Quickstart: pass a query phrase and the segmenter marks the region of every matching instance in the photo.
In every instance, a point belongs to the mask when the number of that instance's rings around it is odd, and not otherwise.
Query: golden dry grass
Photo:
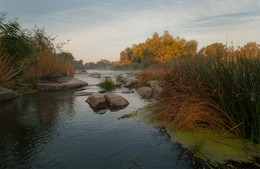
[[[19,66],[21,67],[19,68],[14,69],[12,66],[12,62],[14,59],[15,58],[3,52],[2,51],[4,50],[1,50],[1,53],[3,54],[0,57],[0,85],[1,87],[12,88],[13,86],[14,80],[15,82],[15,77],[20,71],[23,66]]]
[[[163,81],[162,86],[164,91],[155,106],[159,109],[155,116],[156,119],[165,120],[166,124],[174,127],[179,130],[198,131],[200,127],[208,128],[225,132],[232,130],[236,135],[240,135],[240,131],[235,127],[236,125],[229,115],[220,109],[215,103],[210,101],[210,95],[207,89],[201,82],[197,81],[195,82],[197,85],[193,87],[189,87],[184,84],[181,79],[171,74],[166,75],[163,73],[165,78]],[[198,88],[199,85],[202,88]],[[202,94],[204,97],[200,97]]]
[[[47,75],[53,73],[64,73],[72,77],[74,76],[74,69],[72,65],[71,60],[68,58],[61,58],[57,56],[47,49],[41,49],[39,52],[37,57],[36,58],[36,65],[28,68],[26,71],[26,75],[27,79],[29,79],[35,77],[39,78],[45,75]],[[32,61],[27,61],[30,62]]]
[[[148,69],[141,72],[138,76],[139,82],[141,85],[145,85],[148,81],[155,80],[163,80],[165,75],[166,75],[168,71],[166,69],[158,68],[156,69]]]

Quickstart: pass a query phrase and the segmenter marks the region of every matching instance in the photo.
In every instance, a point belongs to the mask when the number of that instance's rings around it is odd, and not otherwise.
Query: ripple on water
[[[122,110],[114,112],[108,111],[102,115],[93,112],[86,102],[87,96],[80,97],[76,97],[74,91],[60,92],[41,92],[34,94],[23,96],[13,101],[4,102],[0,103],[0,168],[132,168],[189,168],[190,164],[184,160],[179,160],[180,151],[176,146],[171,143],[167,136],[159,133],[159,130],[141,123],[133,119],[129,119],[117,120],[118,117],[131,112],[148,104],[140,99],[137,93],[127,94],[121,94],[122,89],[118,89],[114,92],[124,97],[130,102],[129,106]],[[97,91],[101,89],[96,85],[101,79],[92,78],[86,75],[76,75],[76,77],[89,83],[86,91]],[[104,71],[100,71],[102,78],[109,75],[113,77],[120,74],[125,74],[128,72]]]

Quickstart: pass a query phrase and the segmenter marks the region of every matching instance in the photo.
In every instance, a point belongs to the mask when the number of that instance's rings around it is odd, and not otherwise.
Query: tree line
[[[259,50],[260,45],[255,42],[250,42],[242,47],[238,46],[235,50],[234,46],[228,47],[221,43],[214,43],[202,48],[198,52],[198,42],[195,40],[190,40],[188,41],[183,38],[178,37],[174,37],[170,35],[168,31],[165,31],[161,37],[156,31],[151,38],[147,38],[145,42],[137,44],[133,44],[132,47],[128,47],[120,53],[120,64],[139,63],[148,63],[156,61],[166,62],[174,58],[181,57],[193,57],[197,55],[216,57],[220,57],[221,58],[225,56],[239,56],[243,55],[257,57],[260,55],[260,48]]]

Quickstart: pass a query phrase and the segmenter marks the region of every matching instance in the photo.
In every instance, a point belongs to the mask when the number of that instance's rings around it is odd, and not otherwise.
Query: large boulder
[[[0,101],[2,101],[12,99],[17,97],[21,95],[20,94],[9,89],[4,88],[0,87]]]
[[[152,98],[156,99],[159,98],[159,97],[163,91],[162,87],[160,86],[158,81],[149,81],[148,83],[152,89],[153,91],[153,93]]]
[[[133,87],[140,82],[139,81],[136,77],[125,77],[120,80],[120,81],[125,84],[125,87],[129,88]]]
[[[129,103],[126,99],[121,96],[114,94],[106,94],[105,97],[107,101],[108,105],[110,109],[111,110],[113,111],[122,109],[128,106],[129,104]]]
[[[36,86],[38,90],[47,91],[54,91],[67,90],[75,88],[83,87],[88,85],[86,82],[79,80],[75,78],[69,77],[65,74],[61,73],[52,73],[54,74],[50,74],[43,77],[38,81],[37,86]]]
[[[95,94],[91,94],[86,101],[95,112],[98,112],[99,110],[106,109],[107,107],[107,103],[106,99],[102,94],[98,93],[93,93]]]
[[[152,97],[153,91],[150,87],[142,87],[137,90],[137,91],[140,95],[142,98],[149,99]]]
[[[93,72],[88,75],[95,78],[100,78],[101,76],[101,74],[97,72]]]

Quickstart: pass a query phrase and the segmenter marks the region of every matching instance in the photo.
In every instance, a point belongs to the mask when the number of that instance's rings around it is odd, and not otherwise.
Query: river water
[[[110,169],[139,168],[159,168],[163,169],[172,168],[192,168],[191,163],[184,158],[183,150],[177,145],[172,143],[166,134],[158,129],[148,125],[144,124],[137,119],[133,118],[118,120],[117,118],[140,108],[147,104],[144,100],[140,99],[137,93],[127,94],[121,94],[122,89],[116,89],[116,93],[126,98],[130,103],[128,107],[122,110],[111,112],[108,110],[102,115],[94,112],[85,101],[88,96],[75,96],[76,91],[50,92],[40,92],[22,96],[14,100],[6,101],[0,103],[0,168],[63,168],[61,169],[70,168]],[[102,80],[90,77],[86,73],[74,76],[89,83],[86,91],[98,91],[101,89],[95,85]],[[118,71],[99,71],[102,77],[109,76],[114,77],[120,74],[125,75],[130,72]]]

